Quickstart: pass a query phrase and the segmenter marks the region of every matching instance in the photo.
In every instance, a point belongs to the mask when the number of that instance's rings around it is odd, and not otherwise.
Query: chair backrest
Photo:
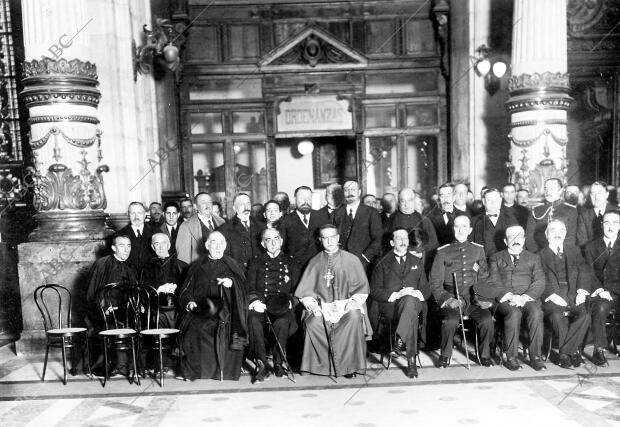
[[[138,326],[139,330],[144,330],[159,327],[160,306],[159,301],[159,295],[157,291],[152,285],[142,283],[144,284],[138,284],[135,288],[135,305],[138,310],[139,325]]]
[[[71,327],[71,293],[66,287],[56,284],[45,284],[36,288],[34,292],[34,297],[35,303],[42,316],[44,325],[45,331],[52,329],[67,327]]]
[[[106,329],[131,328],[135,327],[138,322],[136,319],[137,314],[136,305],[136,298],[134,286],[124,283],[110,283],[101,288],[97,295],[97,300]]]

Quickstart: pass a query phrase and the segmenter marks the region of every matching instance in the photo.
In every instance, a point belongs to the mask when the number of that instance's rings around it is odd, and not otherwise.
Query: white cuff
[[[586,296],[591,294],[590,293],[584,289],[580,289],[582,288],[578,289],[577,290],[577,294],[582,294]]]

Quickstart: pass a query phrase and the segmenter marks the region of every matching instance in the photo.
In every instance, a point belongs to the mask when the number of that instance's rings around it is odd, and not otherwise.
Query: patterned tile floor
[[[451,367],[441,370],[432,367],[433,359],[423,354],[419,379],[409,381],[404,375],[398,358],[394,367],[387,372],[376,363],[370,363],[368,375],[351,380],[338,378],[336,383],[328,378],[305,375],[296,377],[296,384],[284,378],[273,378],[259,385],[251,385],[249,375],[244,374],[239,382],[223,382],[204,380],[186,382],[167,376],[164,389],[150,379],[144,379],[140,387],[121,377],[114,378],[102,389],[100,382],[81,375],[70,378],[66,387],[58,380],[62,369],[57,357],[53,358],[45,382],[40,381],[41,361],[9,355],[0,351],[0,426],[203,426],[374,426],[415,425],[419,422],[428,422],[440,427],[469,425],[490,426],[620,426],[620,361],[617,356],[610,356],[610,367],[598,368],[590,364],[568,372],[549,363],[547,372],[539,373],[525,365],[523,370],[512,373],[501,367],[485,368],[474,365],[469,371],[465,368],[463,354],[456,353]]]

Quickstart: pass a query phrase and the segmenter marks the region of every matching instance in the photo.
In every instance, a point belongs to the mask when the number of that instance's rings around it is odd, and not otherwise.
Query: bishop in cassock
[[[210,379],[227,379],[238,380],[240,375],[244,345],[247,343],[245,277],[244,271],[238,262],[232,258],[224,255],[227,243],[223,235],[216,231],[210,234],[205,244],[208,254],[198,259],[189,270],[179,297],[179,305],[186,311],[180,322],[182,359],[181,366],[185,377],[191,380],[199,378]]]
[[[372,334],[365,303],[370,291],[369,284],[363,267],[358,257],[339,248],[339,236],[337,228],[329,223],[320,227],[320,237],[324,250],[310,260],[297,288],[295,295],[307,309],[303,318],[306,330],[301,370],[321,375],[342,375],[351,379],[358,373],[365,373],[366,365],[366,341]]]

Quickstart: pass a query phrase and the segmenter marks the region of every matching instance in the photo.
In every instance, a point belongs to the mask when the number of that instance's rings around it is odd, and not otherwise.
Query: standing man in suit
[[[395,212],[397,208],[397,203],[396,198],[393,193],[385,193],[382,198],[380,202],[381,206],[381,211],[380,216],[385,229],[389,219]]]
[[[440,357],[438,363],[438,368],[447,368],[452,353],[453,341],[459,321],[459,306],[464,314],[474,319],[480,339],[480,363],[486,367],[494,366],[490,354],[490,345],[494,332],[493,317],[488,308],[490,304],[481,305],[476,299],[474,293],[474,287],[488,280],[488,270],[486,256],[482,246],[467,240],[472,230],[469,217],[463,213],[454,219],[454,229],[455,241],[451,244],[438,248],[432,267],[429,280],[433,296],[441,311],[442,320],[441,327],[441,344]],[[456,298],[455,284],[458,288],[460,299]],[[452,273],[456,273],[456,285]]]
[[[178,222],[180,213],[179,212],[179,206],[174,202],[167,202],[164,206],[164,223],[157,232],[165,233],[169,238],[172,252],[174,255],[176,250],[175,248],[179,225]]]
[[[607,339],[605,323],[612,306],[615,306],[616,312],[620,314],[620,243],[618,237],[620,229],[620,212],[616,210],[605,213],[603,219],[603,236],[595,239],[586,244],[584,248],[586,263],[593,268],[599,283],[595,284],[596,289],[591,294],[591,309],[592,331],[594,342],[594,350],[592,362],[600,367],[608,364],[604,354],[604,349],[607,345]]]
[[[318,229],[323,225],[330,222],[325,212],[316,211],[311,208],[312,198],[312,190],[306,186],[301,186],[296,189],[294,194],[296,207],[295,211],[292,212],[282,218],[280,231],[282,236],[283,244],[283,251],[291,256],[304,268],[309,260],[321,250],[320,243],[318,239]]]
[[[194,213],[194,206],[193,201],[189,198],[185,198],[181,200],[180,204],[180,208],[181,216],[179,220],[179,225],[186,220],[188,220]]]
[[[576,242],[577,218],[578,216],[576,208],[565,203],[562,196],[563,189],[561,180],[557,178],[550,178],[545,181],[544,188],[545,203],[533,207],[528,218],[526,230],[526,249],[532,252],[537,252],[548,245],[545,233],[548,224],[553,220],[559,220],[563,222],[567,231],[567,234],[565,239],[568,246],[573,246]]]
[[[334,213],[333,222],[338,229],[340,237],[340,242],[343,249],[356,255],[362,263],[367,274],[369,273],[370,266],[380,254],[383,232],[383,228],[379,214],[376,209],[360,203],[360,199],[361,191],[356,181],[346,181],[343,187],[346,204],[342,206]]]
[[[395,213],[391,215],[386,225],[385,240],[389,241],[383,246],[386,253],[390,250],[390,246],[394,246],[392,243],[392,233],[398,229],[404,229],[411,233],[415,229],[419,229],[424,232],[426,240],[422,242],[416,242],[424,252],[426,260],[432,262],[432,258],[437,247],[439,246],[435,229],[431,221],[420,213],[416,211],[416,192],[410,188],[403,188],[398,195],[398,209]],[[429,270],[431,264],[428,264]]]
[[[516,203],[517,190],[515,184],[507,183],[502,188],[502,196],[503,202],[501,208],[502,211],[508,214],[511,214],[524,229],[526,228],[529,215],[529,209],[525,206]]]
[[[146,224],[151,228],[152,232],[155,233],[159,231],[159,229],[164,223],[163,211],[161,203],[157,202],[152,202],[149,206],[149,220]]]
[[[153,257],[153,253],[151,249],[151,243],[152,231],[150,227],[145,225],[146,211],[145,206],[140,202],[133,201],[128,205],[128,215],[131,222],[117,233],[129,237],[131,242],[131,252],[127,261],[135,268],[136,272],[140,272],[146,263]]]
[[[330,183],[326,188],[326,192],[325,197],[327,204],[318,211],[326,214],[331,222],[333,214],[342,204],[344,199],[344,197],[341,184],[335,183]]]
[[[439,200],[439,208],[435,208],[429,213],[428,217],[432,222],[436,232],[438,243],[440,246],[452,243],[455,237],[454,234],[453,223],[455,216],[464,215],[467,213],[454,207],[454,188],[451,184],[445,183],[440,186],[438,190]]]
[[[590,324],[590,317],[586,309],[585,299],[589,293],[592,277],[591,270],[584,260],[578,247],[566,241],[567,231],[566,226],[561,220],[552,220],[548,225],[545,233],[548,245],[539,252],[546,280],[545,289],[542,296],[544,313],[549,319],[554,333],[558,338],[560,356],[559,361],[559,366],[567,369],[580,366],[583,362],[579,349]]]
[[[521,369],[517,356],[518,352],[519,334],[522,318],[526,318],[529,341],[528,351],[532,368],[538,371],[546,369],[541,357],[541,350],[543,338],[543,313],[540,298],[545,288],[545,277],[539,256],[524,249],[525,237],[525,230],[519,225],[514,225],[507,228],[505,232],[505,243],[507,248],[491,256],[489,262],[490,278],[489,285],[494,288],[496,304],[495,311],[495,316],[503,318],[504,329],[503,338],[507,361],[504,365],[510,370],[516,370]]]
[[[458,183],[453,186],[454,202],[454,207],[458,210],[467,214],[470,218],[474,215],[471,209],[468,205],[468,197],[470,193],[467,185],[463,183]],[[472,201],[473,199],[473,193],[472,195]]]
[[[238,193],[233,200],[233,209],[235,213],[232,219],[220,226],[218,229],[224,236],[228,244],[224,255],[230,256],[245,268],[246,268],[249,261],[260,253],[260,239],[261,227],[251,215],[252,204],[249,196],[244,193]]]
[[[370,296],[380,304],[379,309],[387,320],[397,324],[395,345],[396,349],[406,354],[408,363],[407,376],[413,378],[418,376],[416,361],[419,320],[419,315],[425,309],[426,301],[430,295],[430,291],[424,268],[423,253],[409,249],[409,232],[405,229],[401,228],[393,231],[391,242],[393,250],[385,255],[377,264],[372,275]]]
[[[196,213],[182,223],[178,230],[176,245],[177,258],[189,265],[201,256],[206,254],[206,249],[205,244],[210,233],[225,222],[222,218],[212,214],[213,201],[211,197],[208,193],[202,192],[195,196],[194,200]]]
[[[577,245],[582,247],[591,240],[597,239],[603,236],[603,218],[604,214],[617,208],[617,207],[608,202],[609,193],[606,182],[600,181],[595,181],[590,188],[590,199],[592,207],[585,207],[579,212],[577,228]]]
[[[513,225],[517,225],[517,221],[512,215],[501,209],[502,205],[502,199],[499,190],[495,188],[488,188],[483,197],[485,209],[484,212],[472,219],[472,241],[482,245],[484,247],[486,256],[489,257],[495,253],[506,249],[505,232],[508,227]]]

